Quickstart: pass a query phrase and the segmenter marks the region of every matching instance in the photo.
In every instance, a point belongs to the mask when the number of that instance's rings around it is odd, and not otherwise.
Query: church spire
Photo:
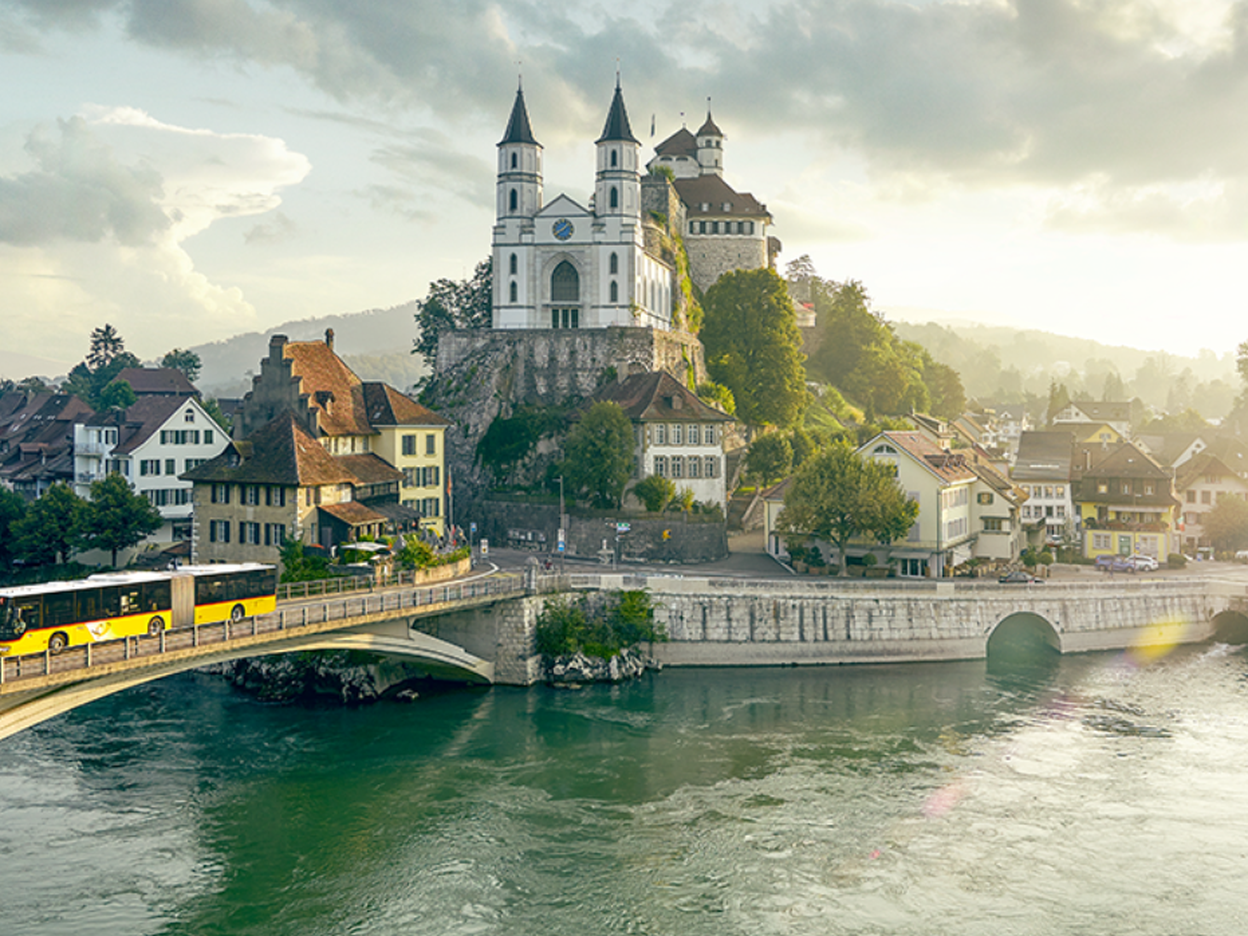
[[[610,142],[627,142],[640,145],[639,141],[633,136],[627,115],[617,72],[617,84],[601,137],[595,142],[599,143]]]
[[[502,146],[507,144],[518,143],[539,145],[533,134],[524,98],[522,87],[518,87],[516,96],[504,136],[498,145]]]

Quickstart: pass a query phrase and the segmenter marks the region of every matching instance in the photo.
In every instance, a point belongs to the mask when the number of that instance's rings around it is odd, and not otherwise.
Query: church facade
[[[493,327],[497,329],[598,329],[616,326],[672,330],[680,295],[670,249],[664,252],[652,211],[667,217],[669,225],[683,236],[693,282],[704,291],[728,270],[764,268],[773,262],[778,243],[766,233],[772,216],[750,193],[736,193],[723,179],[723,135],[710,116],[695,135],[683,128],[658,146],[655,157],[643,168],[640,143],[632,133],[619,81],[597,144],[594,194],[586,207],[563,193],[548,203],[543,196],[542,147],[534,135],[522,89],[518,89],[504,136],[497,146],[496,222],[493,231]]]

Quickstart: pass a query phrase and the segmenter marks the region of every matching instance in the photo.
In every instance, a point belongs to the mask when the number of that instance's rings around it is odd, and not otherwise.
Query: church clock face
[[[552,228],[552,232],[556,238],[562,241],[568,240],[574,232],[574,227],[571,221],[565,218],[561,218],[554,222]]]

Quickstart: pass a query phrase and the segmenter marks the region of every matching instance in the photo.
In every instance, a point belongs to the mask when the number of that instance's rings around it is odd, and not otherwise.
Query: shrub
[[[1173,569],[1181,569],[1186,567],[1187,563],[1186,555],[1178,553],[1170,553],[1167,558],[1167,566]]]
[[[869,568],[874,567],[878,562],[877,557],[872,553],[869,552],[863,556],[861,560],[862,565]]]
[[[636,484],[633,488],[633,493],[644,505],[647,511],[658,513],[664,510],[676,495],[676,487],[672,481],[659,475],[651,475]]]
[[[654,606],[648,593],[644,591],[625,591],[613,593],[600,613],[590,614],[584,599],[575,602],[563,596],[546,601],[537,620],[536,645],[538,652],[553,657],[582,652],[592,656],[611,658],[623,649],[641,642],[665,641],[667,635],[654,622]]]

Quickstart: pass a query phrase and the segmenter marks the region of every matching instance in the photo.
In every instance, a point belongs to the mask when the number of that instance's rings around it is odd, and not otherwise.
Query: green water
[[[989,675],[983,663],[812,669],[667,671],[627,686],[576,691],[498,689],[350,710],[260,706],[208,677],[184,675],[101,701],[0,743],[0,861],[5,883],[0,934],[516,934],[1034,934],[1242,934],[1248,931],[1248,723],[1246,657],[1223,646],[1189,647],[1145,669],[1116,654],[1069,658],[1040,673]]]

